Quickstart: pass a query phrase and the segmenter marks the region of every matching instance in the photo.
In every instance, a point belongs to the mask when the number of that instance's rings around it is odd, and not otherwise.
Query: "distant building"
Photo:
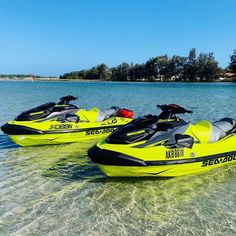
[[[226,73],[221,73],[219,76],[219,80],[222,81],[231,81],[236,75],[235,73],[229,72],[224,72]]]

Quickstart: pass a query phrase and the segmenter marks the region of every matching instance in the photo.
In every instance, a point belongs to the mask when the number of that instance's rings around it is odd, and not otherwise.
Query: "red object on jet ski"
[[[171,107],[176,108],[182,108],[178,105],[174,104],[170,104],[167,106]]]
[[[117,114],[118,117],[131,118],[133,118],[134,114],[134,112],[130,110],[123,108],[119,110]]]

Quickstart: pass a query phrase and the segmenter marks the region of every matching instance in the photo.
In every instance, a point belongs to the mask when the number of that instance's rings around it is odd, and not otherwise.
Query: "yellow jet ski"
[[[159,123],[155,121],[148,121],[148,117],[137,118],[125,126],[113,132],[106,140],[102,141],[88,151],[89,156],[93,162],[97,163],[102,172],[108,176],[117,177],[140,177],[144,176],[161,177],[172,177],[196,173],[205,171],[231,163],[236,163],[236,120],[229,118],[224,118],[218,121],[213,122],[205,121],[200,121],[195,124],[188,123],[177,126],[173,126],[171,122],[163,122]]]
[[[30,146],[41,145],[58,144],[76,142],[83,140],[90,140],[105,137],[117,128],[131,122],[133,117],[133,112],[129,110],[116,107],[112,107],[103,112],[97,108],[93,108],[88,111],[82,108],[81,108],[69,103],[77,98],[69,95],[61,98],[57,104],[53,102],[42,105],[24,112],[17,116],[15,120],[10,121],[1,127],[2,131],[8,135],[12,141],[21,146]]]

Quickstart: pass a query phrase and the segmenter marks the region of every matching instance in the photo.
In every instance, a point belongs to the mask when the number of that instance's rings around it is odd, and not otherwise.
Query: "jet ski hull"
[[[157,177],[173,177],[185,175],[194,174],[211,170],[215,168],[223,166],[230,163],[236,163],[236,134],[232,134],[217,142],[204,144],[198,143],[194,144],[192,148],[178,148],[172,149],[161,146],[151,146],[144,148],[139,148],[132,145],[125,145],[107,144],[105,141],[101,142],[89,150],[88,154],[92,161],[98,164],[98,166],[105,175],[112,177],[142,177],[146,176]]]
[[[102,122],[77,122],[79,123],[71,122],[63,122],[63,123],[55,121],[42,122],[38,121],[11,121],[2,126],[1,128],[4,133],[8,134],[11,140],[15,143],[21,146],[33,146],[44,145],[59,144],[76,142],[96,139],[97,140],[106,137],[117,128],[130,122],[133,119],[117,117],[108,119]]]

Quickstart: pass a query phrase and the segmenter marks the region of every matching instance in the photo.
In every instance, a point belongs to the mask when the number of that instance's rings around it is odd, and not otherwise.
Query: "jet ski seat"
[[[110,118],[111,117],[116,115],[118,110],[120,109],[116,107],[112,107],[104,111],[100,110],[99,109],[98,115],[96,121],[99,122],[103,121]]]
[[[79,118],[79,121],[90,122],[101,122],[115,115],[117,111],[115,107],[109,108],[108,110],[104,111],[101,110],[95,107],[96,108],[93,108],[88,111],[81,109],[75,113]]]
[[[179,147],[176,137],[181,137],[187,140],[187,136],[192,138],[195,142],[204,143],[209,143],[216,142],[224,137],[228,134],[236,131],[236,120],[229,118],[223,118],[223,119],[211,123],[211,122],[204,120],[197,123],[193,124],[188,123],[182,126],[173,129],[169,131],[159,131],[154,134],[148,141],[143,144],[138,145],[135,147],[145,147],[154,143],[159,142],[166,141],[165,146],[168,147]],[[187,143],[188,144],[192,143],[191,142],[190,138]]]
[[[212,122],[206,121],[201,121],[191,126],[191,132],[194,137],[201,143],[211,143],[216,142],[223,138],[228,134],[233,131],[234,128],[236,123],[236,120],[234,120],[230,118],[223,118],[223,119],[210,123]]]
[[[236,120],[229,118],[224,118],[218,121],[213,122],[212,125],[211,139],[210,142],[215,142],[221,139],[227,135],[228,134],[234,131],[236,123]]]

